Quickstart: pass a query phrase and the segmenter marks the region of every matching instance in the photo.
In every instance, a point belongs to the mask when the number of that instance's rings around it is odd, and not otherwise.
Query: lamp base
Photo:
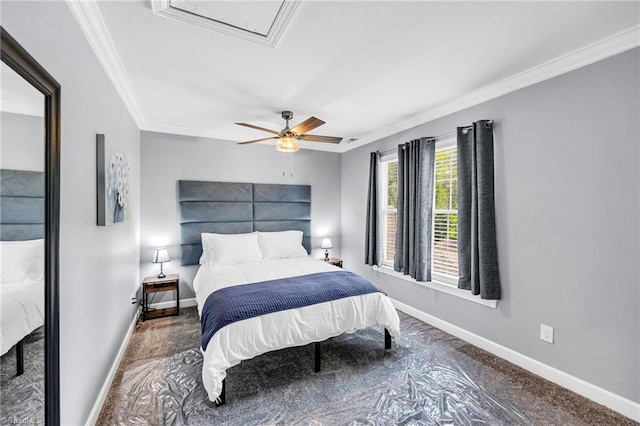
[[[325,250],[325,259],[323,260],[328,261],[329,259],[329,254],[328,250]]]
[[[160,269],[160,274],[157,275],[157,278],[165,278],[166,276],[163,272],[163,263],[165,262],[160,262],[161,270]]]

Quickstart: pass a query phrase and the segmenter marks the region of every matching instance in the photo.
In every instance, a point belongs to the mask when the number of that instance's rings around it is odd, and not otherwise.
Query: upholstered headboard
[[[44,231],[45,205],[44,201],[45,189],[44,172],[38,172],[0,169],[0,240],[30,240],[44,238]]]
[[[180,180],[178,184],[178,195],[180,207],[181,247],[181,265],[198,264],[202,252],[201,233],[206,232],[227,234],[236,233],[246,233],[256,231],[270,231],[299,230],[303,232],[303,245],[309,253],[311,249],[311,187],[307,185],[289,185],[194,181]]]

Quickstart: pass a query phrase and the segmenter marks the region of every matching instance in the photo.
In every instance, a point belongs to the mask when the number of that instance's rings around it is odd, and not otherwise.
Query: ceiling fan
[[[255,143],[270,140],[277,140],[276,145],[277,150],[283,152],[295,152],[299,150],[299,140],[315,142],[334,143],[336,144],[342,141],[341,137],[324,136],[305,134],[310,131],[326,123],[325,122],[313,116],[294,127],[290,129],[289,122],[293,117],[293,112],[289,111],[282,111],[281,116],[286,122],[285,128],[280,131],[268,129],[245,123],[235,123],[235,124],[271,133],[278,136],[259,139],[238,143],[242,145]]]

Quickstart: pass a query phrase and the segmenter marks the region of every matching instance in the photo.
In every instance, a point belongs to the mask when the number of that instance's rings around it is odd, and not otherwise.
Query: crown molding
[[[95,0],[64,0],[97,58],[139,128],[144,127],[145,121],[141,106],[129,77],[123,65]]]
[[[640,24],[630,28],[524,71],[497,82],[471,92],[456,99],[428,109],[413,117],[383,130],[375,131],[361,137],[357,141],[345,146],[340,152],[343,153],[367,144],[462,110],[479,104],[566,73],[640,46]]]
[[[0,111],[10,113],[33,116],[42,117],[44,116],[44,103],[34,103],[16,100],[4,99],[0,104]]]
[[[249,31],[238,27],[177,8],[171,6],[171,0],[151,0],[152,7],[154,14],[205,28],[270,47],[275,47],[286,28],[298,5],[299,0],[284,0],[267,34],[265,35]]]

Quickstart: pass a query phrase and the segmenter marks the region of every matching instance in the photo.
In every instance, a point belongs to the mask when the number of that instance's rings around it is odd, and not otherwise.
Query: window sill
[[[497,300],[488,300],[482,299],[478,296],[471,295],[470,291],[459,289],[451,285],[435,281],[425,282],[419,282],[407,275],[395,271],[391,268],[384,266],[372,266],[373,270],[385,274],[435,290],[441,292],[479,304],[493,309],[497,309]]]

